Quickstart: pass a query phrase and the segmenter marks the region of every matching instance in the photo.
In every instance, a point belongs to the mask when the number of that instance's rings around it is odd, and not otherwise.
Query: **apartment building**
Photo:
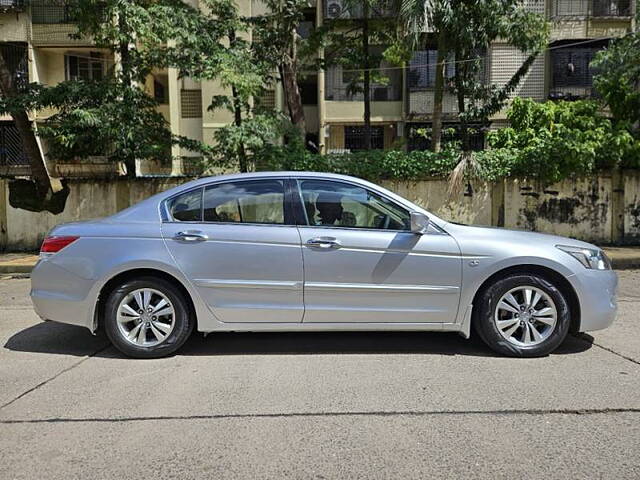
[[[635,6],[633,0],[523,0],[525,8],[546,16],[553,26],[548,50],[538,58],[513,94],[538,100],[587,98],[594,95],[590,62],[596,52],[613,39],[634,29]],[[118,65],[110,52],[97,49],[90,39],[77,39],[70,36],[75,30],[68,0],[0,0],[0,47],[18,82],[39,82],[50,85],[72,78],[100,78]],[[381,63],[388,80],[385,84],[373,85],[371,99],[372,142],[375,149],[402,145],[409,149],[429,148],[428,141],[414,132],[431,125],[436,52],[435,48],[416,52],[406,68],[393,68]],[[308,141],[323,153],[353,151],[363,148],[363,94],[353,93],[347,88],[352,73],[337,66],[310,74],[301,83]],[[180,77],[175,69],[153,71],[145,84],[160,104],[159,108],[174,133],[211,143],[215,129],[232,122],[231,114],[225,111],[209,112],[207,108],[213,96],[222,93],[216,82],[200,82]],[[506,83],[525,59],[524,55],[508,44],[494,42],[485,54],[484,81],[499,85]],[[349,8],[343,0],[312,0],[298,31],[302,37],[325,22],[357,20],[363,13],[357,8]],[[0,174],[19,174],[25,170],[26,161],[17,132],[10,117],[0,117]],[[187,174],[193,153],[174,147],[174,164],[164,165],[141,162],[138,173]],[[444,100],[444,126],[454,133],[457,123],[456,100],[447,93]],[[283,109],[283,94],[277,85],[259,101],[276,109]],[[264,4],[255,0],[237,0],[243,15],[257,15],[264,11]],[[70,159],[69,163],[51,166],[52,174],[64,176],[83,170]],[[485,134],[478,128],[473,139],[474,148],[483,148]],[[505,112],[501,112],[492,119],[491,129],[506,124]],[[115,167],[96,157],[95,162],[108,172]],[[394,15],[387,7],[373,10],[377,15]],[[41,112],[36,122],[51,113]],[[191,5],[198,6],[198,0],[188,0]],[[447,67],[449,76],[455,64]]]

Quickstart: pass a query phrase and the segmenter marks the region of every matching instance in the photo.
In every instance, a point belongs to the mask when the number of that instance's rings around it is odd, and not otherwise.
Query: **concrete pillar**
[[[505,227],[505,180],[501,180],[490,184],[489,188],[491,189],[491,226]]]
[[[172,134],[176,135],[180,134],[181,105],[180,100],[180,88],[178,75],[179,75],[178,69],[169,67],[168,72],[169,100],[170,122],[170,129]],[[182,175],[183,173],[181,154],[181,150],[179,146],[173,145],[171,150],[171,154],[173,158],[172,163],[171,175],[174,176]]]
[[[612,171],[611,182],[611,201],[610,205],[611,211],[611,243],[617,244],[622,242],[624,238],[625,224],[624,225],[625,215],[625,207],[624,203],[625,191],[625,184],[623,175],[619,168]]]
[[[8,238],[7,208],[8,201],[7,194],[7,179],[0,179],[0,251],[5,251],[7,246]]]

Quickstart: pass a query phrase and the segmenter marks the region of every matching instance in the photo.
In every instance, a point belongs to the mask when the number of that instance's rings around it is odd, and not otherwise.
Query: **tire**
[[[473,320],[474,329],[487,346],[499,354],[514,357],[537,357],[549,355],[562,343],[568,334],[571,317],[569,305],[561,291],[551,282],[538,274],[513,274],[501,279],[490,285],[479,295],[479,300]],[[530,308],[535,301],[534,308]]]
[[[111,292],[106,300],[104,314],[104,323],[106,334],[114,346],[127,356],[138,358],[157,358],[167,356],[179,349],[186,341],[192,332],[194,325],[188,304],[182,292],[172,283],[163,279],[150,277],[141,277],[126,281]],[[139,302],[148,305],[141,316]],[[152,314],[157,312],[158,316]]]

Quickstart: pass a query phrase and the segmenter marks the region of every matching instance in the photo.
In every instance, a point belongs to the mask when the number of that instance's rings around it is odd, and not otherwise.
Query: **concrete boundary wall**
[[[558,234],[601,244],[640,244],[640,171],[623,171],[567,180],[551,185],[544,185],[526,180],[512,179],[492,184],[480,183],[467,185],[463,192],[453,198],[449,197],[447,181],[441,179],[413,181],[379,181],[381,185],[413,201],[446,220],[470,224],[502,226]],[[0,250],[9,251],[37,250],[46,233],[54,226],[60,223],[108,216],[154,194],[185,182],[185,178],[163,178],[114,179],[106,180],[69,180],[71,192],[64,212],[56,216],[46,212],[35,213],[10,207],[8,200],[8,180],[0,179]]]

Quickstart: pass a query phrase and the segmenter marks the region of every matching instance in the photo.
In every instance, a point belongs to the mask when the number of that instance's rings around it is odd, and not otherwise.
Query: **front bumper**
[[[579,331],[582,332],[598,330],[606,328],[611,325],[616,316],[617,310],[617,294],[618,278],[616,273],[611,270],[606,271],[590,270],[585,268],[569,278],[578,296],[580,304],[581,316]]]

